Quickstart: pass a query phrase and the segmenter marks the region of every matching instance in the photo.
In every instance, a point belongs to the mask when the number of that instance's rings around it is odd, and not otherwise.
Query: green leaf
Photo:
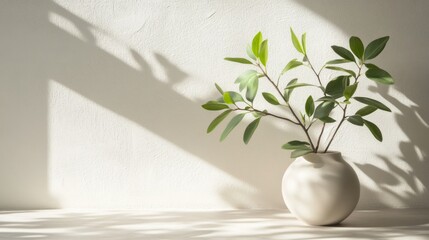
[[[345,72],[353,76],[354,77],[356,77],[356,73],[353,71],[348,69],[340,68],[342,67],[332,66],[326,66],[325,68],[333,70]]]
[[[257,76],[257,71],[253,70],[248,70],[246,71],[239,76],[235,81],[235,83],[240,83],[244,81],[247,81],[253,77]]]
[[[345,87],[343,94],[346,100],[348,100],[352,97],[356,90],[358,85],[358,83],[356,83]]]
[[[367,120],[363,120],[365,125],[370,130],[373,135],[378,141],[382,142],[383,139],[382,134],[379,128],[373,123]]]
[[[220,92],[220,94],[224,95],[223,94],[224,92],[220,86],[216,83],[215,84],[216,89]]]
[[[249,45],[247,45],[246,52],[249,57],[254,60],[256,60],[256,56],[254,55],[252,51],[252,47]]]
[[[369,69],[379,69],[379,67],[373,64],[369,63],[365,63],[365,66]]]
[[[230,91],[226,92],[225,92],[223,96],[224,100],[225,103],[229,104],[233,104],[237,102],[244,102],[244,100],[240,94],[236,92]]]
[[[357,58],[358,57],[359,59],[363,59],[364,50],[364,46],[360,38],[355,36],[352,36],[349,41],[350,48]]]
[[[333,98],[337,98],[342,97],[346,87],[347,87],[350,81],[349,78],[349,76],[339,76],[328,82],[328,84],[326,86],[325,93],[333,97]]]
[[[305,149],[309,148],[309,145],[311,145],[307,142],[294,140],[287,143],[282,146],[283,149],[292,150],[301,149]]]
[[[318,87],[319,89],[319,86],[311,84],[303,83],[297,83],[289,85],[285,88],[288,89],[294,89],[294,88],[307,86]]]
[[[261,44],[263,39],[262,37],[262,33],[260,32],[258,32],[254,37],[252,43],[252,50],[253,54],[257,57],[259,57],[259,53]]]
[[[233,100],[228,92],[225,92],[223,95],[224,102],[228,104],[233,104],[235,103],[234,100]]]
[[[288,85],[292,85],[296,83],[298,80],[297,78],[293,78],[295,79],[291,79],[288,84]]]
[[[314,102],[314,101],[311,95],[307,98],[305,105],[305,109],[306,113],[310,118],[313,114],[315,109]]]
[[[261,62],[265,67],[268,59],[268,40],[264,40],[261,44],[260,48],[259,57]]]
[[[360,109],[355,113],[356,115],[365,116],[370,114],[378,109],[377,107],[371,106],[366,106]]]
[[[333,109],[335,107],[335,103],[333,102],[323,102],[317,106],[315,110],[314,117],[320,119],[329,116],[330,113]]]
[[[380,102],[376,100],[370,98],[362,97],[354,97],[354,99],[358,101],[367,105],[369,105],[385,111],[391,112],[391,111],[387,106]]]
[[[223,98],[223,94],[222,97],[217,98],[215,101],[216,102],[221,103],[225,103],[225,102]]]
[[[263,92],[262,94],[265,100],[270,103],[274,105],[280,105],[280,104],[276,97],[270,93],[266,92]]]
[[[229,108],[227,105],[220,103],[216,101],[210,101],[202,105],[203,108],[207,110],[214,111],[216,111]]]
[[[379,68],[370,68],[372,69],[368,69],[365,74],[367,78],[379,83],[383,84],[387,84],[389,85],[394,84],[394,81],[389,73]]]
[[[317,118],[320,120],[325,123],[331,123],[336,122],[336,120],[328,116],[323,117]]]
[[[254,78],[250,79],[247,85],[246,98],[248,101],[253,102],[254,99],[256,95],[258,88],[259,78],[255,77],[257,78]]]
[[[345,48],[338,46],[334,46],[336,45],[330,47],[334,50],[335,54],[336,53],[343,58],[354,62],[355,60],[354,56],[353,55],[350,51]]]
[[[246,128],[243,136],[243,140],[245,144],[249,144],[248,143],[250,140],[255,131],[258,126],[261,119],[260,117],[250,123]]]
[[[240,82],[239,86],[239,90],[240,92],[244,90],[247,86],[247,84],[250,79],[246,80],[248,81],[244,81]],[[254,78],[256,78],[255,76]]]
[[[288,71],[299,66],[303,65],[304,64],[296,59],[292,59],[284,68],[281,73],[280,76],[284,74]]]
[[[251,80],[256,78],[256,79],[258,78],[258,74],[257,71],[253,70],[248,70],[239,76],[235,81],[235,83],[239,83],[239,90],[241,91],[247,86],[250,81]]]
[[[322,97],[316,100],[316,102],[322,101],[326,102],[324,101],[331,102],[335,102],[335,99],[333,97],[327,96],[323,96],[325,97]]]
[[[220,141],[223,141],[229,134],[240,122],[244,117],[246,113],[242,113],[242,114],[237,115],[233,117],[226,127],[221,135]]]
[[[244,58],[236,58],[226,57],[228,58],[224,58],[224,60],[231,61],[231,62],[235,62],[245,64],[253,64],[252,62]]]
[[[364,125],[364,121],[362,117],[359,115],[352,115],[354,116],[350,116],[347,118],[347,122],[348,121],[353,124],[355,125],[362,126]]]
[[[326,62],[327,65],[334,64],[350,63],[352,61],[345,59],[337,59],[333,60]]]
[[[300,113],[301,119],[305,126],[306,122],[306,118],[305,113],[304,115],[301,111]]]
[[[308,59],[306,55],[304,55],[302,61],[303,62],[308,62]]]
[[[379,55],[385,47],[389,39],[389,36],[387,36],[375,40],[369,43],[365,50],[364,55],[364,60],[367,60],[372,59]]]
[[[305,32],[302,36],[302,49],[304,54],[306,54],[306,34]]]
[[[287,89],[288,86],[294,85],[297,81],[298,79],[296,78],[291,80],[290,80],[288,84],[287,83],[287,87],[284,90],[284,97],[286,100],[288,102],[291,95],[293,91],[293,87],[292,89]]]
[[[216,117],[210,124],[207,129],[207,133],[209,133],[213,131],[220,123],[221,122],[233,111],[230,109],[225,111]]]
[[[239,85],[239,91],[243,91],[246,87],[247,88],[248,85],[250,81],[254,81],[253,80],[258,78],[256,74],[255,76],[254,76],[250,78],[246,81],[241,82]]]
[[[291,154],[291,158],[295,158],[306,155],[307,154],[313,152],[313,150],[309,148],[307,149],[302,149],[294,150]]]
[[[262,112],[252,112],[252,115],[256,118],[262,117],[268,115],[266,113],[269,111],[265,110]]]
[[[301,53],[305,53],[304,52],[301,46],[300,42],[292,29],[291,27],[290,29],[292,42],[297,51]]]

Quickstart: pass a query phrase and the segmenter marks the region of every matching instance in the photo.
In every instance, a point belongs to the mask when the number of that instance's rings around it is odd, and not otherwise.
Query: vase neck
[[[328,152],[326,153],[310,153],[306,155],[305,155],[301,157],[310,162],[316,162],[335,161],[344,161],[340,152]]]

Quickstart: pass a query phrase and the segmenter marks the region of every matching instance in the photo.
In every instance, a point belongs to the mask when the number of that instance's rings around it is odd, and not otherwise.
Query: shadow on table
[[[410,227],[428,224],[429,222],[429,216],[427,210],[412,209],[408,210],[398,209],[393,210],[389,210],[385,212],[381,213],[377,210],[359,211],[353,212],[355,213],[338,226],[342,227],[402,227]]]
[[[322,239],[346,238],[351,239],[385,239],[391,237],[410,239],[421,237],[429,237],[429,210],[414,211],[400,210],[381,212],[372,211],[356,212],[341,225],[332,227],[316,227],[304,225],[287,212],[283,210],[244,210],[205,212],[156,212],[152,211],[142,212],[135,211],[131,212],[114,211],[104,212],[72,212],[56,210],[50,211],[31,211],[27,213],[2,212],[0,222],[0,239],[67,239],[71,238],[88,239],[223,239]]]

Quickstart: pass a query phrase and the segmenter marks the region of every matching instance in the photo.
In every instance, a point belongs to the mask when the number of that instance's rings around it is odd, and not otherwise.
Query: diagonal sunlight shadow
[[[0,66],[4,67],[0,73],[1,80],[11,82],[1,89],[1,108],[5,110],[7,116],[2,119],[0,139],[6,149],[1,151],[6,155],[1,157],[0,180],[0,205],[12,208],[24,206],[30,197],[34,208],[57,207],[58,203],[50,196],[48,184],[48,133],[47,82],[51,79],[105,108],[126,118],[254,188],[255,193],[241,192],[233,187],[226,186],[219,192],[231,207],[245,208],[249,206],[270,207],[283,207],[280,191],[281,177],[288,163],[287,154],[279,150],[268,156],[261,148],[270,149],[279,147],[263,141],[256,136],[247,148],[236,147],[242,142],[234,135],[231,140],[238,144],[218,144],[217,137],[205,136],[205,129],[214,116],[202,111],[199,103],[190,100],[174,91],[175,85],[186,80],[189,75],[160,53],[153,53],[155,60],[166,72],[168,82],[162,82],[152,71],[153,66],[147,60],[151,56],[141,56],[139,49],[129,49],[140,68],[137,70],[98,46],[93,31],[103,31],[52,1],[36,3],[6,2],[0,3],[0,28],[4,34],[0,39],[1,59]],[[429,84],[423,71],[412,71],[402,62],[411,62],[414,58],[425,59],[427,48],[405,49],[411,39],[417,39],[416,45],[424,45],[416,35],[415,29],[428,30],[423,21],[419,27],[409,27],[415,22],[413,18],[408,20],[401,17],[404,13],[420,7],[415,2],[408,8],[397,7],[407,4],[395,1],[383,22],[382,32],[393,33],[390,47],[403,57],[401,61],[388,53],[384,61],[397,79],[396,88],[416,104],[412,107],[396,100],[385,87],[376,90],[401,111],[395,115],[399,125],[410,141],[400,143],[401,156],[396,159],[409,164],[412,171],[402,171],[398,163],[379,155],[377,159],[390,164],[389,171],[357,166],[372,179],[376,179],[381,170],[387,175],[381,183],[388,187],[377,191],[365,187],[363,195],[381,196],[386,192],[405,204],[424,207],[428,198],[429,175],[427,175],[429,142],[425,141],[429,129],[422,121],[428,122],[429,114],[425,105],[427,101],[426,90]],[[379,14],[362,19],[357,15],[365,10],[365,4],[350,2],[334,2],[339,8],[357,9],[346,16],[338,15],[331,5],[312,1],[299,1],[298,3],[320,14],[345,31],[355,31],[348,33],[364,36],[366,40],[379,35],[379,28],[367,27],[378,21]],[[48,16],[53,13],[59,15],[72,23],[80,37],[75,36],[49,22]],[[271,123],[262,124],[256,135],[260,132],[271,137],[272,142],[285,142],[283,134]],[[390,189],[396,186],[398,179],[406,182],[412,191],[403,196]],[[375,13],[385,8],[384,3],[372,4]],[[417,69],[424,69],[425,61],[414,62]],[[425,190],[419,190],[417,180],[425,186]],[[383,206],[389,206],[388,202],[378,199]],[[21,66],[22,70],[18,72],[15,66]],[[7,187],[16,184],[22,188]],[[358,26],[354,19],[361,19]],[[400,25],[401,32],[394,31]],[[236,132],[244,131],[242,126]],[[96,71],[102,67],[106,71]],[[271,161],[284,158],[284,161]],[[13,202],[17,197],[22,200]],[[18,102],[26,106],[17,106]]]
[[[386,164],[387,169],[383,169],[371,164],[355,164],[363,173],[383,187],[375,190],[362,185],[362,196],[376,196],[382,207],[390,207],[390,202],[386,200],[386,195],[403,206],[426,207],[429,200],[429,176],[427,172],[429,168],[429,143],[427,139],[429,132],[429,110],[427,106],[428,99],[427,91],[429,84],[426,64],[428,60],[429,52],[427,44],[429,33],[429,27],[426,21],[426,12],[429,7],[429,2],[420,0],[404,2],[396,0],[392,1],[337,1],[333,0],[321,1],[301,0],[295,2],[318,14],[349,35],[361,36],[367,41],[381,35],[391,35],[388,49],[379,60],[392,74],[396,80],[394,87],[396,91],[405,96],[410,101],[405,101],[403,96],[401,100],[397,99],[398,94],[382,86],[373,87],[368,90],[379,94],[400,111],[395,113],[395,118],[400,129],[409,140],[400,142],[398,146],[391,146],[399,149],[401,154],[392,159],[388,156],[377,155],[372,157],[376,161]],[[407,186],[407,193],[399,194],[395,187],[398,187],[399,182],[404,182]]]
[[[54,2],[45,1],[37,4],[26,3],[26,5],[20,3],[8,4],[1,13],[3,19],[8,19],[0,22],[2,29],[7,29],[9,45],[17,47],[6,52],[15,59],[25,62],[22,68],[22,72],[14,77],[27,82],[36,81],[41,92],[36,95],[41,98],[34,100],[40,119],[34,119],[30,113],[25,124],[32,127],[37,126],[42,133],[28,137],[29,145],[40,147],[45,151],[37,159],[26,156],[18,156],[13,159],[25,164],[30,162],[38,168],[24,169],[23,176],[32,173],[35,177],[11,176],[7,177],[10,182],[17,181],[18,177],[25,179],[28,188],[37,180],[42,186],[30,193],[22,193],[24,198],[37,196],[43,203],[49,196],[47,170],[48,166],[47,123],[46,115],[48,111],[46,106],[47,81],[52,79],[89,99],[97,104],[134,122],[172,143],[254,188],[255,192],[252,197],[233,188],[226,187],[219,192],[231,207],[245,208],[250,206],[269,207],[275,206],[282,208],[283,204],[279,189],[283,172],[287,165],[287,161],[270,161],[272,164],[266,164],[267,155],[256,148],[248,147],[245,152],[238,151],[235,145],[222,144],[221,152],[212,146],[219,144],[216,139],[206,137],[204,132],[212,117],[201,109],[200,104],[184,97],[172,89],[174,85],[186,79],[188,74],[177,67],[160,53],[154,53],[155,58],[167,73],[167,83],[162,82],[153,74],[152,69],[145,56],[141,56],[137,50],[129,50],[140,67],[140,71],[131,67],[116,57],[97,46],[92,32],[97,31],[97,27],[73,14]],[[48,17],[53,12],[72,23],[82,39],[74,36],[49,22]],[[282,134],[273,124],[262,124],[260,131],[271,136],[274,142],[284,142]],[[272,144],[259,141],[254,142],[263,148]],[[34,26],[38,31],[29,31],[29,25]],[[279,159],[280,154],[276,153],[271,157]],[[9,22],[15,22],[14,28],[9,26]],[[53,203],[44,207],[57,207]],[[33,90],[29,89],[30,96],[34,96]],[[4,79],[16,73],[9,73]],[[18,64],[16,61],[8,64]],[[9,126],[15,126],[12,121]],[[258,169],[257,173],[251,169]],[[104,72],[99,70],[102,66]],[[13,196],[17,194],[8,192]],[[37,62],[37,67],[32,66]]]

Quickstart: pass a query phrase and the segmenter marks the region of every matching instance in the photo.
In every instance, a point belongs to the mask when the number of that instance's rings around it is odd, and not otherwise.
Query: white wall
[[[379,124],[386,140],[379,144],[366,129],[345,124],[332,147],[343,152],[346,159],[354,165],[363,186],[359,208],[406,207],[429,207],[429,185],[428,96],[429,27],[427,23],[428,1],[338,1],[94,1],[0,1],[0,208],[80,207],[103,208],[284,208],[279,188],[281,177],[290,162],[289,153],[279,148],[285,141],[303,137],[299,130],[279,121],[264,119],[249,145],[245,146],[241,140],[243,124],[223,143],[218,143],[220,129],[210,136],[205,134],[206,127],[217,114],[203,111],[199,105],[216,96],[215,81],[228,90],[234,88],[233,80],[247,67],[223,61],[225,56],[244,56],[246,45],[259,29],[270,41],[269,71],[275,76],[288,60],[299,56],[290,44],[289,25],[298,33],[307,32],[308,51],[315,65],[320,67],[326,60],[336,57],[329,47],[334,44],[346,45],[350,35],[358,35],[366,42],[385,35],[392,36],[388,46],[376,62],[390,72],[398,82],[394,87],[376,86],[373,82],[363,81],[358,93],[390,103],[393,113],[377,112],[370,119]],[[286,77],[301,76],[309,82],[316,80],[303,68]],[[310,91],[296,91],[295,106],[302,107],[304,98]],[[269,90],[268,85],[262,84],[261,89]]]

